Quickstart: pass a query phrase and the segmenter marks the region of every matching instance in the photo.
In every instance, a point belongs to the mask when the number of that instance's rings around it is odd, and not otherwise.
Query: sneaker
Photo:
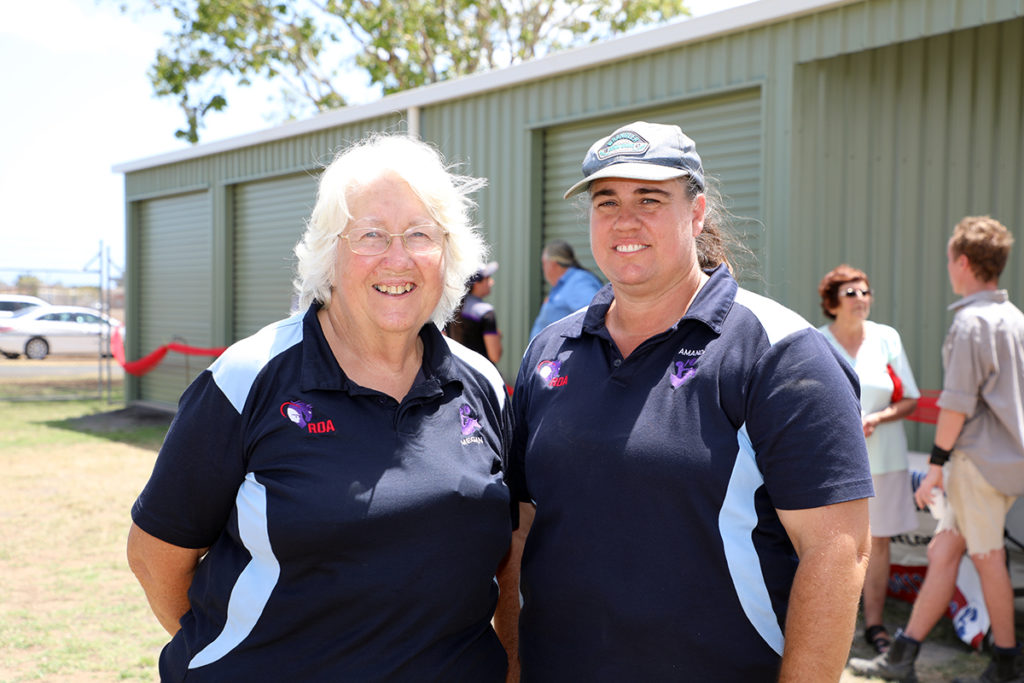
[[[917,679],[914,664],[921,644],[903,635],[902,631],[898,631],[894,640],[889,650],[871,659],[852,658],[848,663],[848,667],[859,676],[874,677],[905,683],[917,683]]]

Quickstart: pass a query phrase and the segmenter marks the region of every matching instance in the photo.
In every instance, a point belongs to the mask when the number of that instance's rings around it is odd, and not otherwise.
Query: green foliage
[[[17,292],[28,295],[37,296],[42,283],[40,279],[36,276],[26,274],[22,274],[17,277],[15,285]]]
[[[508,3],[488,0],[123,0],[120,7],[169,12],[178,25],[157,55],[148,75],[158,96],[176,98],[187,124],[175,136],[197,143],[207,113],[226,109],[225,85],[232,81],[243,87],[260,78],[281,85],[281,102],[289,115],[342,107],[347,99],[339,84],[342,67],[351,64],[365,72],[371,85],[379,87],[386,94],[509,65],[687,15],[684,0],[531,0]]]

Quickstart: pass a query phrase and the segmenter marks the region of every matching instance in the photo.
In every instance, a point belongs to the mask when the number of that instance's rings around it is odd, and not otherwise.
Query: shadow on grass
[[[61,420],[48,421],[43,423],[53,428],[62,429],[85,433],[134,446],[155,451],[159,450],[173,417],[171,413],[141,406],[129,406],[120,409]]]

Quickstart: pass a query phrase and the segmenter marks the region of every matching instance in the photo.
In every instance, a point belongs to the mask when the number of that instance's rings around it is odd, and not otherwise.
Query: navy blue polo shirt
[[[504,385],[492,363],[443,337],[432,323],[420,330],[425,352],[421,372],[402,402],[349,381],[339,367],[320,329],[314,304],[306,313],[274,324],[229,348],[184,394],[150,480],[131,511],[134,522],[148,533],[180,547],[211,549],[197,570],[189,592],[191,608],[159,660],[162,681],[300,681],[504,681],[507,657],[490,624],[497,596],[495,570],[509,546],[511,522],[503,469],[511,427]]]
[[[670,329],[649,339],[623,360],[603,323],[614,294],[609,284],[597,293],[590,306],[546,328],[527,349],[513,393],[515,431],[509,472],[513,495],[536,503],[536,516],[524,551],[521,582],[523,598],[519,642],[523,681],[765,681],[777,678],[789,590],[799,561],[775,509],[804,509],[872,496],[873,491],[861,425],[856,378],[817,331],[796,314],[770,300],[741,289],[724,267],[719,267],[696,296],[685,316]]]

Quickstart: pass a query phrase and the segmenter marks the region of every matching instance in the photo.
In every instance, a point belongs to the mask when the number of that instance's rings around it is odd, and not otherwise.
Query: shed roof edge
[[[727,34],[735,33],[864,0],[758,0],[748,4],[612,39],[598,44],[572,49],[501,69],[471,75],[385,96],[373,102],[345,107],[318,114],[304,120],[289,122],[261,130],[114,165],[113,173],[127,173],[212,155],[241,148],[294,137],[363,120],[466,97],[597,66]]]

